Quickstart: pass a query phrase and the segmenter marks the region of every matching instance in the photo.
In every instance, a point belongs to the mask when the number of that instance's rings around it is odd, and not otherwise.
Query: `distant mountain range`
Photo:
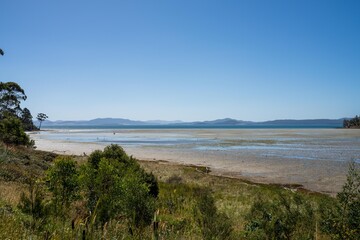
[[[193,122],[173,121],[154,120],[146,121],[140,121],[121,118],[97,118],[92,120],[70,121],[51,121],[47,120],[43,122],[42,126],[54,127],[59,126],[142,126],[161,125],[184,126],[252,126],[256,127],[267,126],[271,127],[272,126],[276,127],[277,126],[290,127],[294,126],[303,127],[309,126],[310,127],[322,126],[333,127],[342,127],[344,118],[340,119],[316,119],[294,120],[290,119],[280,120],[276,120],[259,122],[247,121],[238,120],[230,118],[219,119],[210,121],[197,121]],[[38,124],[36,120],[34,124]]]

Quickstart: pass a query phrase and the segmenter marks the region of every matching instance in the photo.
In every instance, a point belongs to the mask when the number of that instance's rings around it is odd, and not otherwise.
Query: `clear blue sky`
[[[51,120],[76,120],[103,117],[120,117],[141,120],[159,119],[168,120],[207,120],[228,117],[245,120],[328,118],[351,117],[360,113],[360,1],[299,1],[286,0],[280,1],[239,1],[184,0],[142,1],[96,1],[2,0],[0,19],[0,46],[6,53],[0,60],[0,81],[17,81],[26,91],[29,99],[23,104],[35,115],[39,112],[47,113]]]

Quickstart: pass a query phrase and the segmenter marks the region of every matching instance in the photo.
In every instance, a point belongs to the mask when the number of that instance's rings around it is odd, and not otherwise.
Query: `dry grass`
[[[25,184],[17,182],[10,182],[0,181],[0,199],[6,202],[11,203],[14,205],[17,205],[19,201],[21,193],[24,192],[26,192],[27,187]]]
[[[235,232],[239,233],[243,231],[246,223],[245,217],[248,212],[255,201],[261,196],[268,199],[270,201],[276,197],[276,193],[282,192],[291,194],[294,189],[290,189],[291,186],[286,186],[262,184],[258,184],[240,179],[216,176],[206,172],[203,167],[195,166],[191,166],[171,163],[164,161],[139,161],[140,165],[147,171],[152,172],[158,179],[161,182],[167,183],[173,181],[173,178],[180,179],[183,184],[193,185],[210,188],[216,201],[216,205],[219,211],[226,214],[229,218],[233,220],[233,227]],[[326,196],[301,189],[299,189],[303,194],[305,198],[312,202],[315,207],[322,198],[330,198]],[[319,239],[328,239],[325,237],[319,236]]]

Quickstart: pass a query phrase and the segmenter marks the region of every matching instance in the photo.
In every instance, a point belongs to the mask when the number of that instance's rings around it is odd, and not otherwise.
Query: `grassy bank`
[[[257,184],[242,180],[216,176],[211,175],[205,167],[172,164],[162,161],[138,161],[141,167],[156,176],[159,186],[159,194],[155,203],[156,209],[152,223],[144,228],[131,228],[128,223],[120,216],[110,220],[103,225],[92,225],[92,220],[84,211],[84,201],[81,197],[74,201],[69,208],[67,216],[62,217],[50,215],[43,219],[34,217],[21,210],[19,206],[21,193],[29,194],[29,187],[34,180],[41,181],[57,155],[52,153],[32,150],[25,148],[7,148],[0,144],[0,239],[26,239],[30,236],[34,239],[98,239],[102,238],[107,239],[221,239],[264,239],[270,236],[277,236],[275,231],[282,231],[280,239],[330,239],[330,235],[323,232],[320,226],[323,221],[320,212],[321,205],[335,205],[337,200],[328,196],[295,188],[273,185]],[[51,202],[52,196],[43,183],[41,185],[45,205]],[[87,162],[87,157],[73,156],[80,167]]]

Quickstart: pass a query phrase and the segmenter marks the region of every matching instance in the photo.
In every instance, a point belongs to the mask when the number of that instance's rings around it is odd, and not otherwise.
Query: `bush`
[[[48,215],[48,208],[44,200],[44,194],[42,190],[43,186],[38,182],[31,180],[28,186],[28,193],[22,193],[20,199],[18,206],[19,209],[24,213],[30,216],[31,218],[30,225],[31,229],[41,228],[44,224]]]
[[[71,157],[67,156],[60,156],[55,159],[53,166],[48,169],[47,174],[47,180],[46,182],[50,191],[53,195],[53,203],[55,208],[55,212],[58,213],[64,214],[63,210],[69,207],[71,202],[78,197],[79,184],[78,183],[78,172],[76,168],[76,163]]]
[[[213,197],[208,189],[197,189],[197,201],[195,207],[194,216],[197,222],[200,227],[202,233],[203,239],[229,239],[231,235],[232,229],[232,225],[228,217],[224,214],[218,213],[215,205],[215,201]]]
[[[246,228],[245,237],[252,239],[312,239],[315,231],[315,217],[313,209],[309,202],[304,199],[299,193],[293,193],[289,192],[288,194],[283,193],[279,193],[276,199],[272,202],[264,200],[260,198],[253,205],[247,217],[248,221]]]
[[[89,156],[88,163],[82,167],[80,179],[86,194],[88,210],[91,214],[96,223],[103,224],[114,218],[121,217],[125,217],[132,227],[141,228],[150,224],[155,210],[154,203],[159,191],[157,182],[154,176],[145,172],[136,161],[134,158],[128,156],[120,146],[114,145],[110,145],[102,151],[95,151]]]
[[[150,225],[154,216],[155,208],[155,199],[151,193],[147,183],[139,176],[133,175],[132,173],[128,173],[124,178],[122,182],[122,186],[123,192],[122,202],[123,210],[128,219],[130,226],[134,226],[137,228],[141,229],[148,225]]]
[[[96,216],[96,220],[102,224],[104,224],[108,221],[121,213],[122,207],[120,199],[122,196],[121,181],[124,174],[124,169],[121,163],[117,161],[102,158],[98,165],[97,171],[95,171],[90,167],[83,169],[88,171],[85,176],[90,178],[86,179],[85,185],[88,191],[88,202],[89,212],[93,212]]]
[[[30,147],[34,147],[34,141],[30,139],[28,135],[24,132],[21,121],[17,118],[16,117],[8,116],[0,121],[0,140],[4,142],[7,145],[22,145]]]
[[[321,225],[323,231],[330,234],[334,239],[360,239],[360,170],[353,161],[349,164],[349,168],[347,176],[347,180],[341,192],[337,196],[337,202],[335,203],[323,202],[320,206],[320,212],[322,216],[322,220]]]

